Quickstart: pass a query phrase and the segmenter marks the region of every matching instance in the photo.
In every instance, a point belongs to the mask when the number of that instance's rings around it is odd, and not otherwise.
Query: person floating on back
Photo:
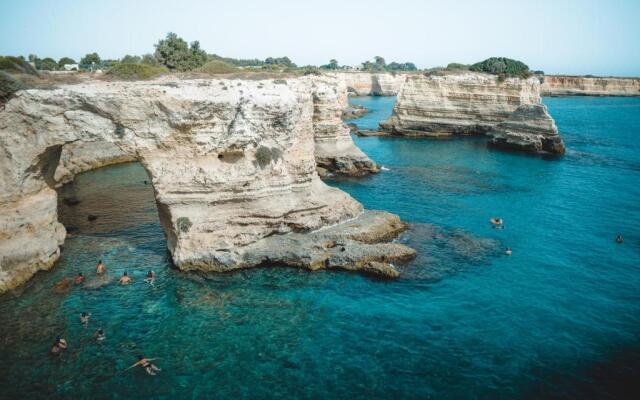
[[[89,323],[90,315],[90,313],[82,312],[80,316],[80,320],[81,324],[86,325]]]
[[[616,243],[620,244],[623,243],[623,239],[622,235],[618,234],[615,240],[616,242]]]
[[[101,275],[105,273],[106,272],[106,268],[101,259],[96,266],[96,273],[97,275]]]
[[[83,272],[79,272],[77,276],[75,277],[74,281],[75,285],[78,285],[83,283],[84,281],[84,277],[82,273]]]
[[[51,354],[57,355],[61,353],[65,350],[67,349],[67,344],[66,340],[58,336],[55,341],[52,347],[51,348]]]
[[[103,329],[98,329],[93,335],[93,336],[98,343],[100,343],[106,339],[106,336]]]
[[[132,281],[127,272],[126,271],[122,274],[124,275],[119,279],[119,283],[122,285],[127,285],[131,283]]]
[[[150,362],[157,359],[157,358],[148,359],[142,356],[143,355],[138,355],[138,359],[140,360],[125,370],[127,370],[139,366],[143,367],[148,374],[151,375],[156,375],[156,371],[161,371],[162,370]]]

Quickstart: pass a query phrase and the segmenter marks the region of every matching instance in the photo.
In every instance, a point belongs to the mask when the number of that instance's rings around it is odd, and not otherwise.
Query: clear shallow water
[[[354,105],[358,105],[366,107],[369,111],[368,113],[359,118],[348,120],[347,123],[356,123],[360,129],[367,130],[377,130],[379,122],[386,120],[391,116],[396,97],[394,96],[368,96],[364,97],[350,97],[349,102]]]
[[[418,259],[401,267],[402,279],[388,284],[345,272],[307,272],[290,269],[261,269],[221,275],[181,274],[170,267],[147,176],[138,164],[115,166],[81,175],[59,197],[76,196],[83,201],[75,207],[60,205],[61,219],[74,233],[65,243],[61,260],[52,271],[39,274],[18,292],[0,299],[0,397],[53,398],[210,398],[540,398],[544,397],[625,398],[640,393],[637,377],[640,370],[640,195],[640,98],[552,98],[544,100],[565,138],[568,154],[558,161],[488,150],[481,139],[442,140],[354,138],[362,149],[390,170],[369,178],[329,182],[351,193],[368,207],[393,211],[412,224],[412,229],[400,239],[419,250]],[[96,259],[103,258],[114,278],[127,269],[137,282],[128,288],[110,284],[94,290],[75,288],[61,295],[52,291],[54,283],[81,270],[91,278]],[[154,379],[139,371],[122,372],[140,353],[157,358],[163,373]],[[70,349],[57,360],[47,354],[53,338],[59,334],[69,341]],[[89,335],[101,326],[109,338],[101,345],[94,344]],[[148,267],[159,274],[155,288],[141,282]],[[506,230],[490,229],[488,219],[497,215],[505,220]],[[77,315],[84,310],[94,314],[88,328],[80,326]],[[506,244],[515,251],[511,257],[501,255]],[[620,231],[626,242],[617,246],[613,240]],[[89,212],[99,217],[92,223],[85,220]],[[378,106],[380,98],[372,98],[368,108]]]

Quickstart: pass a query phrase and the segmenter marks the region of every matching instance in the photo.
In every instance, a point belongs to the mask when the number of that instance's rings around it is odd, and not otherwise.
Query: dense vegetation
[[[221,74],[230,73],[238,71],[238,68],[235,66],[226,62],[219,60],[213,60],[207,62],[201,67],[194,71],[209,74]]]
[[[171,32],[166,35],[166,38],[161,40],[155,45],[156,49],[154,54],[159,63],[171,70],[184,71],[189,71],[203,66],[207,60],[207,55],[205,51],[201,49],[198,41],[193,41],[190,45],[184,40]]]
[[[468,69],[472,71],[483,72],[498,75],[515,76],[526,77],[531,75],[531,73],[528,66],[520,61],[515,60],[503,57],[492,57],[481,62],[473,64]]]
[[[0,70],[9,73],[18,73],[36,75],[37,73],[36,69],[23,58],[10,56],[0,56]]]
[[[166,68],[161,66],[156,66],[144,64],[128,63],[119,63],[114,65],[107,71],[107,75],[115,79],[130,80],[144,80],[153,78],[169,71]]]
[[[16,91],[20,90],[25,88],[25,86],[8,73],[0,70],[0,107],[7,102]]]

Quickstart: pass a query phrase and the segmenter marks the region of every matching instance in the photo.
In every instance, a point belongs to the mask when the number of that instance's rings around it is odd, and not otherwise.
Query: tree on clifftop
[[[339,67],[338,61],[334,59],[331,59],[328,64],[320,66],[321,69],[333,70],[337,70]]]
[[[530,75],[529,67],[520,61],[515,60],[504,57],[492,57],[481,62],[474,64],[469,67],[469,70],[499,75],[518,76],[526,76]]]
[[[62,57],[58,62],[58,67],[62,69],[64,66],[65,65],[69,64],[73,64],[77,63],[71,58],[67,57]]]
[[[171,70],[188,71],[200,67],[206,63],[207,59],[207,55],[205,51],[201,49],[198,41],[192,41],[189,47],[186,41],[179,37],[174,33],[169,32],[166,36],[166,38],[159,41],[156,45],[155,57],[159,63],[165,66]]]
[[[102,62],[98,54],[94,52],[95,53],[90,53],[85,55],[81,60],[80,63],[84,65],[92,65],[94,62],[97,66],[98,65]]]

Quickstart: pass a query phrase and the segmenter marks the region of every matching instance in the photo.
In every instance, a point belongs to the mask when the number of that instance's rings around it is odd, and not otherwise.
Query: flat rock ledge
[[[362,214],[351,220],[312,232],[270,236],[247,246],[235,249],[229,254],[228,263],[221,256],[213,260],[205,259],[188,261],[179,267],[183,270],[192,270],[222,272],[254,267],[283,266],[295,267],[314,271],[324,269],[335,269],[355,271],[385,279],[393,279],[401,275],[392,263],[405,262],[415,257],[417,251],[405,245],[390,242],[400,233],[406,229],[407,225],[401,221],[397,215],[380,211],[365,210]]]

